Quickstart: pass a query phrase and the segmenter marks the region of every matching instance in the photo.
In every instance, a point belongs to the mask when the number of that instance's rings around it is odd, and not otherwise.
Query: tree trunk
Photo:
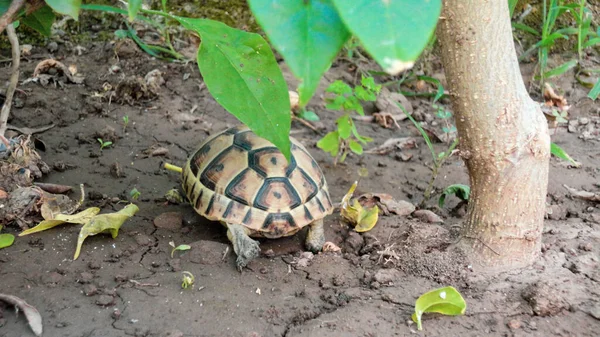
[[[540,252],[548,177],[550,149],[550,139],[546,122],[538,105],[529,96],[522,79],[513,40],[507,2],[499,0],[444,0],[444,5],[437,31],[442,48],[442,60],[452,101],[459,138],[460,155],[466,163],[470,178],[471,193],[467,216],[463,226],[460,244],[475,268],[487,271],[498,271],[527,266],[537,258]]]

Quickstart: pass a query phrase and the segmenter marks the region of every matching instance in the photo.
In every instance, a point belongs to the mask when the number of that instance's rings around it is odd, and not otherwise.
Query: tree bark
[[[452,102],[459,139],[460,154],[467,166],[470,178],[471,195],[459,245],[464,249],[474,268],[487,271],[499,271],[527,266],[537,258],[540,252],[548,179],[550,148],[550,139],[547,125],[540,108],[529,96],[521,76],[513,39],[507,2],[498,0],[444,0],[442,13],[437,32],[442,49],[442,58]]]

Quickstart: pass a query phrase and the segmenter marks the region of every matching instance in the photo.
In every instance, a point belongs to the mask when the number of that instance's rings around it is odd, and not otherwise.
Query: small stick
[[[294,116],[292,116],[292,119],[299,122],[309,128],[316,133],[319,133],[319,130],[314,127],[311,123],[301,118]]]
[[[0,33],[11,24],[12,19],[23,6],[24,4],[24,0],[13,0],[6,12],[0,17]],[[13,29],[14,31],[14,27],[13,25]]]
[[[4,136],[6,130],[14,93],[18,83],[20,58],[19,42],[15,31],[14,24],[10,23],[6,28],[7,35],[12,48],[12,72],[6,94],[5,102],[0,112],[0,136]],[[2,29],[1,25],[0,29]]]
[[[182,168],[168,163],[165,163],[163,167],[168,170],[180,173],[182,173]]]

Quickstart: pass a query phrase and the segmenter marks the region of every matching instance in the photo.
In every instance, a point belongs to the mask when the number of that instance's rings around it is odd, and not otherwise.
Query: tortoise
[[[272,239],[293,235],[305,226],[309,226],[305,244],[307,249],[316,252],[321,251],[325,241],[323,218],[332,213],[334,209],[323,172],[304,146],[297,140],[290,136],[292,159],[288,162],[282,153],[270,142],[258,136],[246,126],[238,126],[227,129],[204,140],[189,158],[182,171],[182,186],[188,200],[193,206],[197,213],[212,221],[220,221],[227,229],[227,235],[237,256],[236,265],[240,270],[260,253],[259,243],[250,237]]]

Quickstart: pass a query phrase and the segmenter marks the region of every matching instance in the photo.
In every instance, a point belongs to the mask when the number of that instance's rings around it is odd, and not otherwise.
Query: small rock
[[[259,270],[260,273],[263,274],[267,274],[269,271],[267,267],[261,267]]]
[[[590,315],[595,318],[595,319],[600,320],[600,304],[596,304],[595,307],[591,308],[589,312]]]
[[[413,154],[401,152],[400,154],[397,154],[393,157],[398,161],[406,162],[413,158]]]
[[[593,246],[591,242],[586,242],[588,243],[580,243],[578,247],[580,250],[587,251],[592,251]]]
[[[163,336],[166,337],[182,337],[185,335],[180,330],[176,329],[169,331],[164,334]]]
[[[424,222],[433,223],[443,223],[444,221],[437,215],[431,211],[427,210],[418,210],[414,212],[413,211],[413,216]]]
[[[581,117],[580,119],[579,117],[578,123],[581,125],[587,125],[589,122],[589,118],[585,117]]]
[[[121,274],[117,274],[114,279],[115,279],[116,282],[121,283],[126,282],[129,278],[126,276]]]
[[[88,272],[82,272],[78,280],[79,283],[85,284],[90,283],[94,276],[92,273]]]
[[[513,319],[509,321],[508,324],[507,324],[510,329],[515,330],[520,329],[522,325],[522,322],[520,320],[516,319]]]
[[[47,48],[50,53],[53,53],[57,51],[58,50],[58,46],[57,42],[53,41],[52,41],[47,44]]]
[[[563,220],[567,218],[567,208],[561,205],[553,204],[555,205],[551,205],[546,209],[547,217],[548,219],[553,220]]]
[[[86,284],[83,288],[83,293],[87,296],[92,296],[97,294],[98,292],[98,291],[97,287],[92,284]]]
[[[558,313],[564,309],[568,309],[569,305],[565,299],[560,295],[558,290],[544,282],[539,282],[526,288],[523,292],[522,296],[532,307],[535,314],[539,316],[551,316]]]
[[[55,327],[58,328],[63,328],[69,326],[69,323],[67,322],[59,322],[55,324]]]
[[[378,167],[387,167],[387,164],[381,161],[380,160],[377,164]]]
[[[306,259],[310,261],[311,260],[314,258],[314,254],[313,253],[309,251],[305,251],[300,254],[300,258],[302,259]]]
[[[88,268],[94,270],[100,269],[101,267],[100,263],[96,261],[92,261],[88,263]]]
[[[51,272],[43,279],[44,283],[51,284],[55,284],[59,283],[62,279],[63,277],[64,276],[57,272]]]
[[[96,305],[101,306],[110,306],[115,304],[115,299],[113,296],[107,295],[101,295],[95,300]]]
[[[381,269],[376,272],[373,278],[375,282],[377,282],[381,284],[390,284],[397,280],[401,277],[401,272],[396,269],[392,268],[388,269]]]
[[[114,320],[118,320],[121,316],[121,311],[117,308],[115,308],[111,314],[111,316]]]
[[[364,244],[364,240],[362,236],[358,233],[354,231],[349,231],[348,236],[345,241],[346,249],[346,251],[352,252],[356,254],[360,251]]]
[[[268,258],[273,258],[275,255],[274,251],[271,249],[269,249],[263,253],[264,256]]]
[[[153,242],[152,238],[144,234],[139,234],[135,236],[135,240],[138,245],[143,246],[148,246],[152,244]]]
[[[155,227],[174,231],[178,230],[182,227],[183,223],[183,217],[181,213],[177,212],[165,212],[156,217],[153,222]]]
[[[296,266],[301,268],[305,268],[309,265],[310,261],[310,260],[305,258],[301,258],[297,260],[296,265]]]
[[[213,265],[217,264],[222,263],[223,257],[224,252],[228,249],[228,245],[221,243],[212,241],[204,240],[200,240],[190,244],[191,248],[186,254],[181,256],[181,261],[188,261],[194,263],[206,265]],[[232,249],[229,249],[230,254]]]

